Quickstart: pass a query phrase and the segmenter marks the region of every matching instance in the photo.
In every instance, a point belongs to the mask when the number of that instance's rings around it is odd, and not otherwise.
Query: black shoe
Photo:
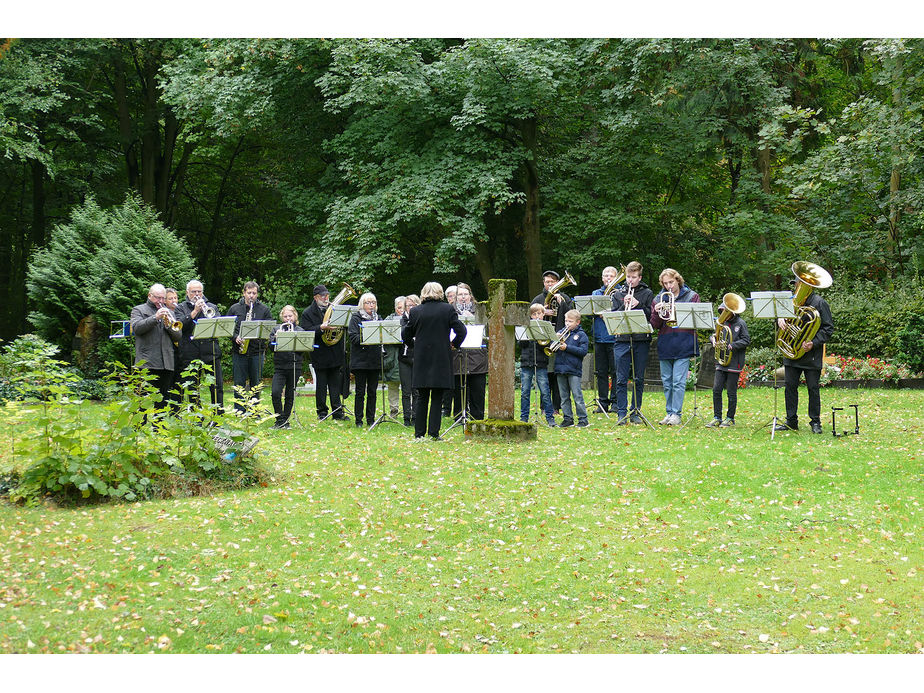
[[[621,416],[620,416],[617,422],[617,425],[621,426],[626,425],[628,425],[629,421],[627,417],[625,415]]]
[[[817,422],[813,422],[809,425],[811,426],[811,430],[813,434],[822,434],[823,430],[821,424]]]
[[[413,422],[409,419],[404,419],[403,425],[406,427],[410,427],[413,426]]]
[[[364,427],[362,421],[356,421],[355,423],[355,427],[360,428]]]
[[[774,426],[773,430],[777,432],[781,432],[793,430],[798,430],[798,427],[792,427],[784,423],[779,423]]]
[[[635,424],[641,424],[643,423],[643,419],[637,414],[635,414],[630,417],[630,423]]]
[[[570,427],[574,425],[574,424],[573,420],[564,420],[560,425],[559,423],[559,427]]]

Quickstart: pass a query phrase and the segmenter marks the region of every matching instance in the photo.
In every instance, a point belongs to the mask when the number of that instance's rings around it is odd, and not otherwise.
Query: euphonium
[[[815,308],[803,305],[810,294],[816,289],[828,288],[833,282],[831,275],[818,265],[803,261],[792,263],[791,270],[799,281],[793,301],[796,319],[785,319],[785,325],[777,331],[776,345],[785,357],[794,360],[801,358],[806,352],[802,345],[807,341],[811,341],[817,333],[821,325],[821,316]]]
[[[661,303],[661,308],[657,310],[658,316],[670,326],[676,326],[675,298],[674,294],[670,291],[665,290],[660,293],[655,300],[655,304]]]
[[[570,274],[570,273],[566,271],[564,276],[549,289],[544,302],[546,308],[554,310],[557,315],[559,303],[555,296],[560,290],[568,286],[576,286],[576,282]]]
[[[622,265],[619,272],[616,277],[607,284],[603,292],[603,295],[610,296],[625,279],[626,275],[626,267]]]
[[[339,305],[343,302],[351,298],[356,298],[358,294],[346,283],[344,283],[342,289],[330,303],[325,311],[322,323],[328,323],[332,314],[333,306]],[[339,327],[322,331],[322,340],[325,345],[332,346],[339,342],[342,338],[343,334],[343,327]]]
[[[746,307],[746,302],[744,298],[737,294],[730,292],[724,295],[720,313],[717,319],[715,334],[715,356],[716,362],[726,367],[731,363],[732,355],[731,344],[733,340],[733,335],[731,329],[726,323],[734,315],[742,313]]]
[[[240,354],[244,356],[247,352],[249,347],[249,339],[244,339],[240,347]],[[248,310],[244,321],[252,321],[254,303],[248,303]]]
[[[554,352],[560,350],[566,339],[569,330],[566,326],[556,334],[556,338],[544,349],[546,355],[550,355]]]

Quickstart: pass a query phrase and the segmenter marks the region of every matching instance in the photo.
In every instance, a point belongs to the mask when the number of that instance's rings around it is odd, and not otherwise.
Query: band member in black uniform
[[[644,388],[644,375],[648,360],[651,341],[651,335],[646,333],[637,335],[621,334],[616,336],[614,351],[617,367],[616,407],[618,419],[617,424],[622,425],[629,423],[643,423],[640,413]],[[626,278],[625,285],[613,293],[613,309],[618,311],[629,310],[644,310],[646,320],[650,320],[654,295],[652,291],[641,279],[642,265],[637,261],[632,261],[626,267]],[[627,384],[631,376],[634,385],[632,397],[631,416],[627,417],[628,407]]]
[[[341,392],[343,376],[345,345],[346,339],[342,338],[333,344],[326,344],[322,335],[336,329],[324,322],[324,316],[330,303],[329,291],[325,285],[316,285],[313,291],[314,299],[311,305],[302,312],[300,323],[302,329],[315,331],[315,348],[311,355],[311,360],[316,382],[316,409],[319,420],[328,416],[328,398],[330,402],[331,419],[341,420],[345,418],[341,401]]]
[[[467,408],[470,419],[483,420],[485,411],[486,382],[488,369],[488,360],[486,348],[472,349],[458,349],[453,355],[454,398],[458,397],[457,418],[461,417],[463,408]],[[456,310],[460,317],[474,318],[475,300],[469,285],[460,281],[457,286]],[[466,397],[466,402],[462,402],[463,392]]]
[[[554,323],[556,332],[560,332],[565,326],[565,314],[574,307],[573,299],[563,292],[556,292],[555,299],[558,305],[557,309],[553,307],[547,307],[544,312],[546,320]],[[551,269],[543,273],[543,281],[544,287],[543,291],[532,299],[531,304],[541,304],[546,305],[546,300],[550,289],[560,281],[560,275]],[[552,401],[555,414],[560,414],[561,400],[559,389],[551,386]],[[558,381],[554,372],[554,360],[550,360],[548,370],[550,384]]]
[[[186,299],[179,304],[177,311],[177,317],[183,324],[182,336],[179,348],[179,365],[177,369],[177,377],[181,380],[181,374],[193,360],[199,360],[213,369],[214,383],[210,386],[211,402],[218,405],[220,413],[223,409],[223,376],[221,362],[221,348],[218,338],[192,340],[197,319],[218,316],[219,312],[216,306],[205,299],[203,292],[204,287],[200,281],[193,279],[186,284]],[[200,383],[195,381],[189,395],[190,402],[198,404],[200,400],[199,391]]]
[[[281,324],[273,329],[270,338],[270,345],[273,349],[274,373],[272,381],[272,400],[276,421],[273,427],[279,429],[289,429],[289,421],[294,403],[295,386],[302,373],[303,352],[297,351],[275,351],[276,335],[279,331],[303,331],[301,327],[296,325],[297,315],[296,309],[290,305],[286,305],[280,312],[280,318]]]
[[[812,433],[819,434],[823,432],[820,417],[820,379],[823,362],[823,345],[829,341],[834,332],[834,328],[831,311],[827,302],[815,292],[808,294],[802,305],[817,310],[820,320],[820,325],[813,339],[803,342],[800,347],[806,352],[797,359],[782,358],[785,380],[785,388],[786,424],[776,424],[775,431],[798,430],[798,389],[800,378],[804,374],[808,396],[808,415]],[[798,295],[802,281],[797,279],[792,290]],[[783,328],[787,321],[781,318],[778,322],[778,327]]]
[[[248,281],[244,286],[241,299],[230,307],[228,314],[237,318],[232,343],[232,372],[235,387],[249,388],[248,398],[259,398],[259,392],[253,390],[261,382],[263,361],[267,343],[265,339],[242,340],[239,335],[241,322],[247,320],[271,320],[272,316],[269,308],[258,300],[259,286],[256,282]],[[244,411],[244,407],[235,400],[235,410]]]
[[[730,351],[730,359],[727,364],[723,364],[717,360],[713,388],[713,400],[714,418],[706,427],[729,427],[734,426],[737,406],[737,393],[739,377],[745,363],[746,348],[750,343],[749,333],[745,322],[738,314],[732,313],[724,324],[728,328],[731,339],[727,346]],[[726,418],[722,420],[722,396],[723,390],[727,392],[728,405]],[[710,340],[713,347],[717,345],[716,334],[711,334]],[[727,309],[723,302],[722,309]]]
[[[365,409],[366,425],[370,426],[375,422],[376,404],[376,396],[380,371],[382,367],[383,350],[380,344],[362,345],[361,325],[364,321],[381,320],[376,311],[377,301],[374,294],[366,292],[359,299],[359,311],[353,314],[349,323],[348,334],[350,341],[350,368],[354,375],[356,389],[354,418],[357,427],[362,427],[364,403]]]
[[[451,347],[458,349],[465,338],[466,328],[453,307],[443,301],[443,289],[439,283],[427,282],[421,292],[422,303],[409,312],[408,322],[401,332],[404,344],[413,345],[414,357],[412,383],[417,392],[415,419],[415,438],[422,438],[426,434],[438,440],[441,420],[441,404],[443,391],[453,385]],[[450,330],[456,335],[450,345]]]

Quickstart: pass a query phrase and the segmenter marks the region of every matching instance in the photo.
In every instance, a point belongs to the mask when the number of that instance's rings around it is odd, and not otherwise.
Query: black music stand
[[[233,337],[236,320],[235,316],[224,316],[211,318],[201,318],[195,321],[195,325],[191,336],[191,340],[226,338]],[[214,340],[211,344],[213,369],[221,368],[220,359],[216,359]],[[215,386],[216,390],[213,404],[218,404],[217,380]],[[201,383],[197,382],[197,394],[201,400],[199,389]]]
[[[539,368],[536,361],[540,341],[549,343],[555,339],[555,333],[551,323],[545,320],[530,320],[529,326],[515,328],[516,338],[523,341],[530,341],[533,352],[534,370],[537,375]],[[541,406],[541,392],[538,385],[538,377],[534,374],[533,381],[537,395],[535,410],[532,414],[538,422],[548,424]],[[551,407],[551,390],[549,395]],[[547,377],[547,383],[551,386]]]
[[[460,347],[460,370],[462,389],[462,405],[460,414],[445,432],[444,436],[458,426],[465,426],[470,419],[469,409],[467,396],[468,388],[467,378],[468,374],[468,363],[462,350],[469,350],[482,349],[485,330],[485,325],[475,324],[468,324],[466,336]],[[454,332],[450,329],[450,341],[455,337]]]
[[[378,345],[380,349],[380,358],[381,378],[377,390],[384,382],[384,344],[401,344],[401,325],[399,320],[376,320],[374,321],[362,321],[361,326],[361,342],[362,346]],[[369,428],[370,432],[381,423],[392,423],[403,426],[403,423],[390,415],[387,400],[387,387],[381,399],[382,403],[382,413]]]
[[[612,296],[602,295],[593,295],[577,296],[573,299],[576,309],[584,316],[589,315],[600,316],[604,313],[612,311]],[[591,407],[595,406],[599,408],[606,418],[609,419],[609,415],[599,401],[599,395],[596,382],[594,384],[595,397],[591,402]],[[599,345],[595,340],[594,347],[594,377],[597,378],[597,365],[598,347],[606,345]],[[608,390],[610,374],[608,371],[606,375]]]
[[[289,330],[285,331],[277,330],[275,334],[276,342],[275,350],[283,352],[309,352],[314,349],[315,331],[303,331]],[[297,416],[295,404],[298,377],[296,373],[296,366],[293,359],[292,371],[293,370],[293,398],[291,414],[288,422],[294,418],[295,423],[300,425],[301,423]]]
[[[753,314],[755,318],[763,318],[776,320],[780,318],[796,318],[792,293],[787,291],[768,291],[766,292],[752,292],[751,297]],[[755,435],[767,426],[771,426],[771,440],[774,440],[776,426],[779,420],[777,415],[778,409],[778,388],[777,371],[779,367],[780,356],[778,348],[776,351],[777,365],[774,369],[774,410],[773,417],[755,431]]]
[[[641,411],[641,403],[635,401],[635,392],[639,375],[636,371],[636,367],[634,359],[634,349],[633,334],[650,334],[653,330],[643,310],[637,309],[625,311],[609,311],[601,314],[609,332],[614,335],[623,334],[629,334],[630,344],[631,376],[633,385],[632,402],[639,408],[632,410],[628,410],[628,381],[627,385],[627,417],[630,417],[629,411],[635,412],[647,426],[654,430],[654,427]],[[641,377],[644,384],[644,372]]]
[[[699,375],[697,366],[699,362],[698,355],[700,351],[697,330],[713,330],[715,326],[715,320],[712,303],[674,303],[676,323],[677,329],[693,329],[694,339],[696,343],[693,358],[693,370],[696,374],[693,387],[693,411],[685,423],[680,427],[681,431],[696,418],[699,418],[697,404],[697,386]]]

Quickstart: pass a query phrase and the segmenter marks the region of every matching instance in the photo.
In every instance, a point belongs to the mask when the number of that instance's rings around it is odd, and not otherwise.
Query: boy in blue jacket
[[[578,419],[578,427],[588,427],[587,412],[581,389],[582,362],[589,348],[589,339],[580,326],[581,315],[579,311],[572,309],[565,314],[565,335],[560,341],[560,347],[554,350],[555,356],[554,370],[555,371],[562,403],[563,419],[561,427],[567,427],[574,424],[571,403],[571,397],[573,396]]]

